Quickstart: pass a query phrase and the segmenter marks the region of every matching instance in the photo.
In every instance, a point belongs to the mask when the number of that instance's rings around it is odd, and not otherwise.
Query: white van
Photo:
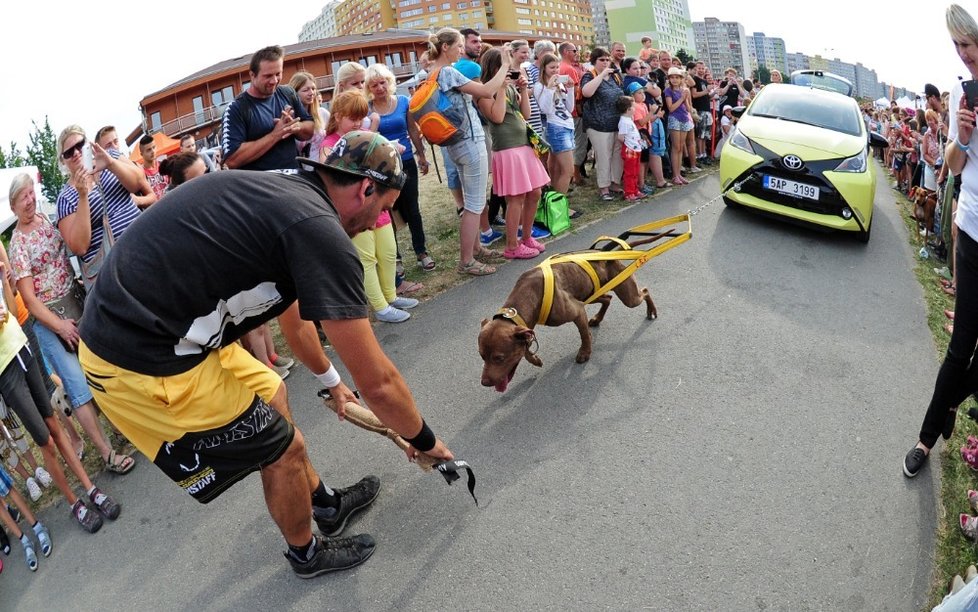
[[[21,167],[0,169],[0,233],[6,232],[17,221],[11,210],[8,198],[11,184],[16,175],[27,173],[35,180],[35,192],[37,197],[38,211],[42,214],[49,216],[54,212],[53,207],[44,196],[41,186],[41,177],[37,168],[33,166],[25,166]]]

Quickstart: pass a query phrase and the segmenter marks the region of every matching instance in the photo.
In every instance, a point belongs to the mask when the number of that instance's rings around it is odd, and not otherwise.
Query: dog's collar
[[[529,328],[526,322],[519,314],[515,308],[509,307],[501,307],[492,318],[495,319],[504,319],[509,320],[515,324]]]

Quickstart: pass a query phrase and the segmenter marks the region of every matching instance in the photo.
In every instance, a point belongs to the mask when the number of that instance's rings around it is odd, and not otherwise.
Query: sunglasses
[[[65,160],[71,159],[75,154],[80,152],[86,143],[85,137],[76,144],[71,147],[64,150],[61,154],[62,158]]]

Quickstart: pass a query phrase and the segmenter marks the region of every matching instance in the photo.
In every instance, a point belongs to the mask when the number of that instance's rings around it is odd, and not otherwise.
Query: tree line
[[[67,178],[62,172],[59,166],[57,156],[57,140],[46,115],[42,127],[32,120],[33,131],[29,136],[29,143],[25,151],[21,150],[16,142],[11,141],[7,150],[0,144],[0,168],[13,168],[27,166],[36,166],[41,176],[43,194],[47,199],[53,202],[56,198]]]

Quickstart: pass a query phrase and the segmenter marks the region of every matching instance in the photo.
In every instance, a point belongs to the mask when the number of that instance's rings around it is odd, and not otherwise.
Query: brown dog
[[[934,223],[934,219],[937,202],[937,193],[920,187],[915,187],[910,194],[910,199],[914,202],[913,215],[917,222],[919,232],[922,226],[925,242],[929,236],[929,233]]]
[[[543,362],[532,348],[535,344],[535,333],[533,327],[537,324],[542,305],[544,286],[544,272],[536,266],[521,275],[499,312],[492,320],[483,320],[478,340],[480,354],[485,362],[480,383],[484,386],[494,386],[499,393],[505,391],[521,359],[525,358],[529,363],[541,367]],[[588,321],[584,300],[591,297],[595,288],[591,278],[576,262],[553,263],[554,285],[553,304],[545,325],[557,326],[572,322],[578,327],[582,343],[575,360],[579,363],[587,362],[592,352],[592,338],[589,327],[598,327],[613,299],[609,292],[596,299],[602,304],[597,314]],[[633,277],[629,276],[612,291],[629,308],[637,307],[644,301],[647,306],[646,318],[650,320],[657,316],[657,311],[647,288],[639,289]],[[607,283],[626,267],[620,260],[590,262],[601,283]]]

